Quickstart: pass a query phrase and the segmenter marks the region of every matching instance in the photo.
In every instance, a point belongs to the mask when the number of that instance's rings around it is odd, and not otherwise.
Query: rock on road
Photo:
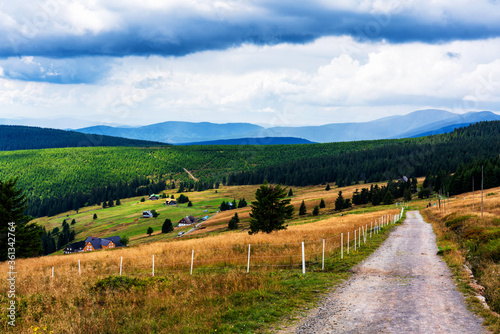
[[[449,267],[436,255],[437,247],[431,225],[426,223],[418,211],[407,212],[407,218],[403,225],[397,227],[383,244],[367,259],[355,268],[355,274],[335,291],[328,295],[323,304],[295,328],[282,331],[286,333],[460,333],[489,333],[481,326],[482,320],[466,309],[464,299],[453,282]]]

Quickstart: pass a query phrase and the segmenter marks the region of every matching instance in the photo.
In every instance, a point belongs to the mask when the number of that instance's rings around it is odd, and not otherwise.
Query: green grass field
[[[107,237],[116,235],[129,237],[131,245],[147,242],[158,241],[175,237],[179,231],[188,231],[192,226],[176,228],[174,232],[167,234],[161,234],[161,228],[165,219],[170,218],[175,227],[180,219],[191,214],[197,218],[214,215],[222,201],[232,201],[232,198],[221,197],[212,190],[198,193],[187,193],[188,196],[193,194],[197,198],[193,202],[193,206],[188,208],[187,203],[179,204],[174,206],[164,205],[164,199],[153,201],[146,198],[145,202],[141,202],[141,197],[137,197],[121,200],[121,205],[105,208],[95,206],[83,208],[77,213],[73,211],[52,217],[44,217],[34,220],[38,224],[45,227],[48,232],[58,226],[60,230],[64,219],[69,223],[75,218],[76,224],[70,226],[77,232],[75,241],[80,241],[89,236]],[[155,210],[160,215],[156,218],[143,218],[142,212],[147,210]],[[148,227],[153,227],[154,233],[150,236],[146,234]],[[97,219],[93,219],[93,214],[97,214]]]

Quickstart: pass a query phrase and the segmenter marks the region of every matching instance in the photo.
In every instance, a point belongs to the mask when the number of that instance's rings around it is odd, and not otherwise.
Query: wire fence
[[[397,223],[403,217],[404,209],[403,207],[398,215],[389,214],[356,229],[318,240],[279,244],[252,244],[242,245],[236,244],[230,247],[222,248],[196,249],[176,255],[176,260],[172,262],[172,256],[167,254],[127,257],[109,257],[98,259],[80,259],[56,266],[45,266],[16,271],[20,275],[35,273],[39,277],[57,277],[58,273],[70,273],[74,275],[99,276],[106,275],[153,276],[159,276],[183,272],[193,274],[200,272],[226,270],[239,270],[248,272],[264,268],[298,269],[305,273],[307,269],[324,270],[326,261],[335,259],[342,260],[352,252],[362,247],[376,234],[380,233],[381,229],[388,225]]]

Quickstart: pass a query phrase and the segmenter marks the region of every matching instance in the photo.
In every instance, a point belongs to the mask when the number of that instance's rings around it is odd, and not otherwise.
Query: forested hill
[[[23,126],[0,125],[0,151],[54,148],[75,147],[113,146],[165,146],[165,143],[155,142],[142,140],[128,139],[110,136],[85,134],[73,131],[67,131],[54,129]]]
[[[459,165],[470,163],[476,160],[496,158],[500,152],[500,121],[479,123],[444,134],[425,137],[404,139],[293,145],[243,146],[227,145],[148,147],[86,147],[0,152],[0,180],[18,177],[18,186],[22,188],[29,198],[29,214],[33,216],[54,215],[65,211],[116,199],[159,192],[167,187],[185,191],[194,191],[215,188],[218,184],[233,185],[258,184],[264,181],[298,186],[319,184],[324,182],[346,185],[361,181],[374,182],[398,179],[405,175],[410,178],[443,172],[448,174],[456,171]],[[190,170],[199,181],[191,180],[185,170]]]

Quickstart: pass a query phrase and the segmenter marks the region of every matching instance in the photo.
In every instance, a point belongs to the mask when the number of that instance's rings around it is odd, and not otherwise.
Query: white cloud
[[[310,44],[298,45],[285,44],[261,47],[246,45],[224,51],[209,51],[179,58],[167,57],[129,57],[107,60],[111,65],[109,73],[97,83],[74,85],[61,85],[0,79],[0,118],[8,117],[13,111],[24,116],[47,115],[74,116],[105,121],[113,123],[153,123],[170,120],[228,122],[248,122],[279,125],[296,125],[368,120],[396,114],[401,114],[422,108],[440,108],[461,112],[484,109],[500,110],[500,80],[500,39],[455,42],[436,45],[417,43],[392,45],[387,43],[358,43],[347,37],[327,37]],[[36,58],[22,58],[24,62],[40,63]],[[48,74],[51,67],[44,65],[45,70]],[[450,57],[449,52],[461,57]]]

